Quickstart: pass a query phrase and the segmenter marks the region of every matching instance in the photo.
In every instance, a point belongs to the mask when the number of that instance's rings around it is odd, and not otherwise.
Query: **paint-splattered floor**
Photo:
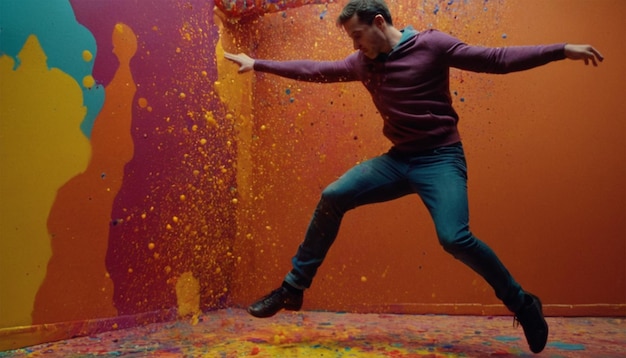
[[[25,348],[10,352],[0,352],[0,357],[157,357],[416,357],[515,357],[532,356],[528,349],[520,327],[514,328],[512,317],[364,314],[317,312],[281,313],[270,319],[255,319],[238,309],[226,309],[202,315],[199,320],[152,324],[132,329],[116,331]],[[541,357],[626,357],[626,318],[548,318],[551,331],[548,345]]]

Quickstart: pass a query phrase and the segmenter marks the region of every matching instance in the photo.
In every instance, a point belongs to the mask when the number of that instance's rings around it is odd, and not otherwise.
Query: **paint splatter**
[[[34,357],[43,355],[66,356],[90,356],[94,355],[131,356],[138,354],[154,356],[182,356],[233,357],[252,356],[268,358],[273,357],[467,357],[505,356],[510,357],[531,356],[520,328],[516,329],[510,326],[510,317],[434,316],[316,312],[281,313],[270,319],[255,319],[239,308],[211,312],[175,322],[157,323],[126,330],[119,330],[7,352],[0,352],[0,357]],[[585,357],[617,357],[626,355],[626,321],[612,318],[548,318],[549,324],[555,329],[551,336],[555,341],[548,344],[544,352],[546,356],[557,357],[561,356],[574,357],[575,352],[584,350]],[[196,287],[191,287],[191,298],[195,297]]]
[[[547,346],[556,348],[561,350],[570,351],[580,351],[585,350],[585,345],[581,344],[563,343],[565,342],[554,341],[556,342],[548,342]]]
[[[521,340],[520,339],[519,337],[503,336],[497,336],[493,338],[496,339],[494,340],[505,342],[509,342]]]
[[[82,101],[87,110],[80,127],[84,135],[90,138],[95,119],[104,103],[104,88],[91,79],[84,81],[87,76],[91,76],[94,64],[92,60],[96,50],[96,43],[94,37],[84,26],[77,22],[72,6],[69,1],[9,0],[3,0],[2,7],[3,14],[2,19],[2,27],[7,30],[12,36],[2,36],[2,53],[11,57],[19,66],[18,54],[29,35],[37,37],[41,47],[46,55],[49,68],[57,68],[71,76],[78,83],[84,83],[82,90]],[[71,41],[68,41],[67,34],[71,34]],[[11,29],[20,29],[20,31],[11,31]]]

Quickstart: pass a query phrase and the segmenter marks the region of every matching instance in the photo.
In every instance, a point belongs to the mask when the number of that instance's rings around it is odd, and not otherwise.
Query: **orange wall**
[[[625,2],[597,1],[501,1],[494,2],[390,1],[397,28],[410,24],[419,29],[435,27],[476,45],[501,46],[565,42],[594,44],[607,58],[598,68],[587,67],[581,62],[560,62],[526,72],[501,76],[452,71],[452,88],[468,158],[472,230],[493,248],[525,288],[543,297],[548,315],[626,314],[626,190],[625,104],[620,95],[626,78]],[[242,258],[232,298],[237,305],[245,305],[279,284],[290,267],[290,259],[301,240],[321,190],[355,163],[383,152],[390,146],[380,133],[381,121],[361,84],[307,84],[259,73],[232,77],[233,84],[248,81],[241,91],[253,93],[249,111],[254,113],[251,146],[253,164],[246,172],[250,182],[248,210],[240,221],[237,246]],[[306,296],[305,309],[447,313],[506,313],[486,283],[439,248],[430,218],[417,197],[406,197],[398,201],[359,208],[347,214],[338,238]],[[274,14],[243,24],[225,24],[223,42],[226,52],[249,52],[253,57],[277,59],[338,59],[351,52],[351,41],[333,24],[344,2],[327,5],[317,5]]]

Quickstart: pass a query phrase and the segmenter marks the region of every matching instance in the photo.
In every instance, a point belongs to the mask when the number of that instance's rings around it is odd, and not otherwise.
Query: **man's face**
[[[353,41],[354,50],[360,50],[367,58],[374,59],[382,52],[386,42],[384,34],[379,26],[380,20],[385,21],[382,19],[375,19],[371,25],[361,23],[356,15],[355,15],[343,24],[344,28],[348,35]]]

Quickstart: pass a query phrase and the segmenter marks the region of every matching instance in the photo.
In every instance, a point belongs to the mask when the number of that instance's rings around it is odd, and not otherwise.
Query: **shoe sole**
[[[300,311],[302,306],[302,304],[293,304],[289,305],[285,304],[284,306],[274,312],[270,314],[266,313],[257,313],[252,310],[251,307],[248,307],[247,312],[251,315],[257,318],[267,318],[271,317],[275,315],[282,310],[293,311]]]

